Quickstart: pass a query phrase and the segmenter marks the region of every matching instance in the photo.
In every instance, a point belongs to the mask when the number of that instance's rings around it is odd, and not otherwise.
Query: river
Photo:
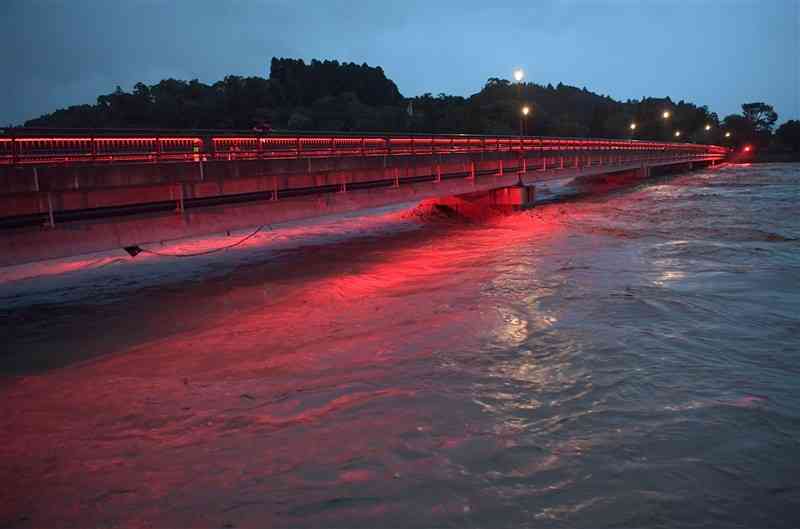
[[[370,217],[349,217],[261,232],[234,250],[192,258],[104,255],[0,271],[0,369],[0,477],[0,527],[164,527],[254,528],[269,527],[572,527],[796,527],[800,525],[800,164],[765,164],[733,166],[655,179],[644,184],[551,203],[527,211],[478,222],[428,208],[388,209]],[[157,249],[163,253],[201,251],[223,243],[214,237]]]

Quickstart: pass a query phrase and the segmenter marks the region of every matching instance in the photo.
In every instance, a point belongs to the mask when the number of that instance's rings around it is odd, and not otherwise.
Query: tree
[[[724,117],[722,124],[722,128],[726,131],[732,133],[731,143],[740,144],[753,141],[756,134],[753,122],[749,119],[741,115],[735,114]]]
[[[589,136],[598,137],[607,137],[605,125],[607,118],[608,120],[609,112],[606,105],[599,104],[594,106],[592,110],[591,118],[588,125],[588,130]]]
[[[776,135],[783,144],[795,151],[800,151],[800,121],[796,120],[789,120],[780,126],[776,131]]]
[[[761,133],[771,133],[773,127],[778,117],[772,106],[762,102],[755,102],[751,103],[746,103],[742,105],[743,116],[752,122],[756,132]]]
[[[305,113],[301,110],[298,110],[292,113],[287,124],[288,128],[294,130],[298,130],[309,129],[312,123],[312,119]]]
[[[230,75],[210,85],[194,80],[165,79],[152,86],[137,82],[129,93],[120,88],[98,97],[95,104],[70,107],[28,121],[25,125],[58,127],[203,128],[249,129],[268,122],[275,131],[283,129],[437,133],[518,134],[522,104],[532,107],[526,122],[527,134],[675,140],[675,130],[681,130],[681,140],[701,143],[740,142],[768,145],[776,116],[772,107],[763,103],[749,103],[743,106],[746,115],[728,116],[725,130],[717,126],[718,117],[705,107],[682,101],[675,103],[668,97],[633,99],[617,101],[584,88],[562,84],[513,83],[506,79],[491,77],[480,91],[468,97],[426,94],[405,99],[380,67],[329,60],[310,60],[272,58],[269,78]],[[674,113],[668,121],[660,117],[666,108]],[[783,129],[782,136],[790,140],[793,128]],[[727,129],[733,133],[728,141],[722,136]],[[629,128],[632,122],[637,124],[634,132]],[[406,111],[413,106],[413,116]]]
[[[510,86],[510,81],[505,79],[501,79],[494,77],[488,79],[484,88],[485,89],[500,87],[506,87]]]

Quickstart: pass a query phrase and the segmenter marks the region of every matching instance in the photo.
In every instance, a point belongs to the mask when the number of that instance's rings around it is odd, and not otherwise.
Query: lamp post
[[[728,146],[732,145],[732,135],[733,135],[731,131],[726,131],[725,130],[723,143]]]
[[[513,72],[513,77],[517,84],[518,98],[521,102],[522,96],[521,92],[522,88],[522,83],[525,76],[525,71],[521,68],[516,68]]]
[[[524,78],[525,74],[524,70],[520,67],[513,69],[513,78],[517,84],[518,100],[521,105],[522,100],[522,96],[521,92],[522,88],[522,82]],[[523,134],[523,116],[520,116],[520,136],[524,135]],[[522,113],[525,114],[524,108]]]
[[[677,132],[676,130],[674,134],[675,138],[680,138],[681,134],[681,131],[678,130]]]
[[[527,116],[530,112],[530,107],[526,105],[521,108],[520,125],[520,134],[521,138],[525,133]]]
[[[661,137],[665,138],[669,138],[670,134],[669,133],[669,126],[668,122],[672,116],[672,112],[669,110],[663,110],[660,115],[661,119],[662,117]]]

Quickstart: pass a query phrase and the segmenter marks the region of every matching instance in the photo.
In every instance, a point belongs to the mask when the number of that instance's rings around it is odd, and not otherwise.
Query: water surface
[[[676,176],[587,199],[559,203],[489,221],[473,222],[430,211],[387,211],[379,215],[265,232],[235,251],[191,259],[106,256],[74,260],[49,275],[12,280],[10,271],[0,288],[3,343],[0,423],[1,527],[798,527],[800,516],[800,165],[736,166]],[[210,238],[194,246],[218,244]]]

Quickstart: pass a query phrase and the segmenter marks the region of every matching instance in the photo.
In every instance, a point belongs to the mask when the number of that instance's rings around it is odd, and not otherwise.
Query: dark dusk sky
[[[739,111],[742,102],[763,101],[773,104],[782,121],[800,118],[800,43],[800,0],[583,1],[579,0],[461,1],[213,0],[1,0],[0,11],[0,61],[4,70],[0,108],[0,125],[15,124],[68,105],[94,102],[98,94],[111,92],[118,85],[129,91],[138,80],[150,84],[168,77],[214,82],[229,74],[267,76],[270,57],[335,59],[382,66],[404,96],[441,92],[466,96],[478,91],[489,77],[510,78],[513,67],[524,66],[528,80],[543,84],[563,82],[622,99],[650,96],[668,96],[707,105],[721,117]]]

